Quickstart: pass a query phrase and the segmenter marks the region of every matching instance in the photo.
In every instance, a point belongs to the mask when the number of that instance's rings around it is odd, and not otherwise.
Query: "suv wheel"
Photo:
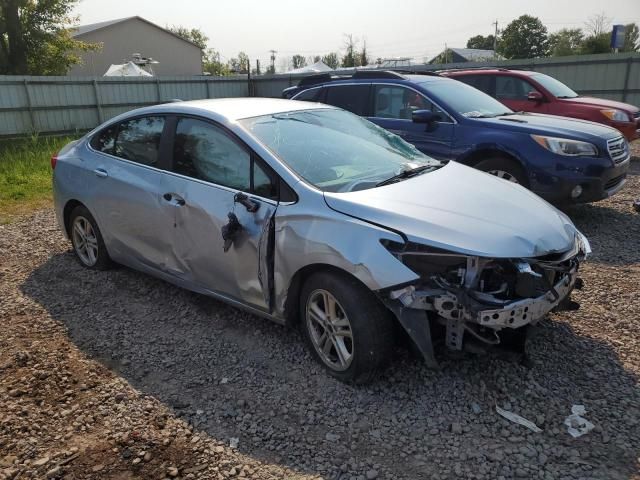
[[[394,340],[394,324],[390,314],[379,302],[372,293],[354,279],[332,273],[316,273],[306,281],[301,292],[300,311],[304,336],[315,358],[336,378],[344,382],[365,383],[371,381],[392,355]]]
[[[526,187],[528,186],[527,176],[521,166],[513,160],[498,157],[482,161],[475,165],[475,168],[491,174],[508,181],[522,185]]]

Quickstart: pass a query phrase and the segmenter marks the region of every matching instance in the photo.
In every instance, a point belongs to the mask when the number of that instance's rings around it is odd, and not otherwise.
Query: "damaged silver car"
[[[440,343],[453,350],[493,346],[519,335],[555,308],[571,307],[570,292],[579,285],[578,266],[590,251],[587,240],[565,215],[523,187],[459,164],[432,160],[398,137],[347,111],[324,105],[283,100],[246,98],[181,102],[139,109],[113,119],[65,148],[53,159],[56,214],[82,265],[105,270],[113,261],[152,274],[182,287],[215,297],[282,324],[300,324],[313,355],[339,380],[365,382],[391,358],[396,336],[405,331],[430,366],[437,367],[433,345]]]

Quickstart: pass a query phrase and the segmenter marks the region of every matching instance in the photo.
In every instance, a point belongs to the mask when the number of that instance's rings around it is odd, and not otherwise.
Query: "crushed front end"
[[[482,347],[499,345],[525,331],[528,325],[534,325],[553,309],[573,309],[578,306],[569,299],[573,288],[580,288],[582,283],[578,277],[579,265],[591,251],[586,237],[577,232],[572,247],[566,251],[532,258],[487,258],[456,253],[413,243],[400,244],[386,243],[386,248],[420,277],[418,281],[380,293],[384,302],[397,317],[430,366],[436,367],[433,346],[436,331],[450,350],[461,350],[469,344]]]

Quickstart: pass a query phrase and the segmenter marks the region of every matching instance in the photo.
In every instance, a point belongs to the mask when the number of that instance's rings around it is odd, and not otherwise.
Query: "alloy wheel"
[[[336,371],[343,371],[349,368],[354,356],[353,331],[348,318],[343,308],[334,296],[326,290],[319,289],[313,291],[309,297],[306,306],[306,318],[307,326],[313,345],[323,362],[330,368]]]
[[[518,184],[519,183],[516,177],[508,172],[503,170],[489,170],[487,173],[494,175],[504,180],[506,180],[510,182]]]
[[[95,265],[98,259],[98,240],[92,225],[84,216],[78,216],[74,219],[72,227],[73,245],[76,253],[82,262],[87,266],[91,267]]]

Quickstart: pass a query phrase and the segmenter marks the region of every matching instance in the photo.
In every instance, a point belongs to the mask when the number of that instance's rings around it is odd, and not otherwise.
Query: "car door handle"
[[[182,206],[186,203],[184,199],[178,195],[171,193],[165,193],[163,196],[164,200],[173,204],[177,206]]]
[[[247,211],[252,213],[257,211],[261,205],[259,203],[251,199],[245,194],[241,192],[239,192],[234,195],[234,203],[240,203],[245,207]]]
[[[101,178],[105,178],[108,177],[108,173],[105,169],[101,168],[98,168],[94,170],[95,175]]]

